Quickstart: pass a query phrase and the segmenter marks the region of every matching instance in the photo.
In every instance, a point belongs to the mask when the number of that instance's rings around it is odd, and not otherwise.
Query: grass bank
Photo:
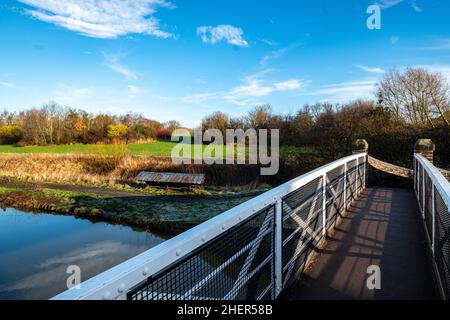
[[[318,167],[325,161],[312,150],[292,147],[285,147],[280,149],[280,170],[276,176],[260,176],[260,165],[174,165],[169,157],[157,157],[145,155],[128,155],[118,158],[110,155],[89,153],[29,153],[25,152],[7,153],[0,153],[0,176],[35,182],[46,182],[72,184],[90,184],[98,186],[121,187],[128,187],[135,184],[134,179],[140,171],[146,170],[151,171],[163,171],[189,173],[204,173],[206,177],[206,183],[210,186],[249,186],[256,187],[264,184],[275,185]],[[24,147],[28,148],[51,148],[49,147]],[[61,148],[66,146],[56,146]]]
[[[170,197],[160,196],[135,196],[118,197],[75,191],[68,191],[43,188],[28,187],[24,188],[10,187],[0,187],[0,206],[11,207],[28,211],[72,215],[77,217],[123,225],[168,233],[177,233],[185,230],[233,207],[255,196],[265,190],[256,190],[218,196],[174,196]]]

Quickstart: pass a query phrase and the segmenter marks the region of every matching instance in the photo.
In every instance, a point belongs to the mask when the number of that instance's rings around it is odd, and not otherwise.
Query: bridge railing
[[[437,277],[441,291],[443,297],[450,299],[450,184],[437,168],[429,161],[419,154],[415,154],[414,161],[414,186],[419,205],[424,222],[427,237],[431,250],[433,256],[435,273]]]
[[[58,295],[53,299],[119,299],[146,300],[247,299],[275,299],[294,277],[296,272],[300,272],[312,250],[325,235],[327,230],[335,225],[338,217],[365,187],[367,153],[360,153],[330,163],[273,189],[233,208],[185,232],[82,283],[79,288],[74,287]]]

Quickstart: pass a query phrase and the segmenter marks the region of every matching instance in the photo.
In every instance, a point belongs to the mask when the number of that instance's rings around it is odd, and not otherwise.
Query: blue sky
[[[321,101],[343,102],[361,97],[373,97],[374,84],[387,69],[420,66],[443,73],[450,80],[450,2],[446,0],[380,0],[376,1],[354,0],[338,1],[326,0],[310,1],[288,0],[280,1],[258,0],[94,0],[25,0],[21,1],[3,0],[0,5],[0,109],[17,110],[39,106],[49,101],[94,112],[124,113],[131,110],[160,121],[176,119],[188,126],[196,126],[204,115],[219,110],[238,117],[256,105],[269,103],[277,113],[293,112],[305,103]],[[369,30],[366,25],[368,6],[375,3],[381,6],[381,30]]]

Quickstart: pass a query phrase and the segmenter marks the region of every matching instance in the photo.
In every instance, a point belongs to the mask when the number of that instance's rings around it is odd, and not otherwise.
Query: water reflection
[[[87,220],[75,219],[74,217],[45,214],[31,214],[7,208],[5,212],[0,212],[0,299],[47,299],[65,290],[67,277],[66,270],[69,265],[78,265],[81,269],[81,278],[85,280],[164,241],[162,237],[145,232],[138,232],[126,227],[116,226],[105,223],[93,223]]]

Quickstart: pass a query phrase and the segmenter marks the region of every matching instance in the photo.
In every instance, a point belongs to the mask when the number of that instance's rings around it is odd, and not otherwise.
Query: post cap
[[[368,150],[369,145],[367,141],[364,139],[358,139],[354,141],[353,146],[353,150]]]
[[[435,150],[435,146],[434,142],[430,139],[418,139],[416,143],[415,142],[414,150],[416,153],[419,152],[434,152]]]

